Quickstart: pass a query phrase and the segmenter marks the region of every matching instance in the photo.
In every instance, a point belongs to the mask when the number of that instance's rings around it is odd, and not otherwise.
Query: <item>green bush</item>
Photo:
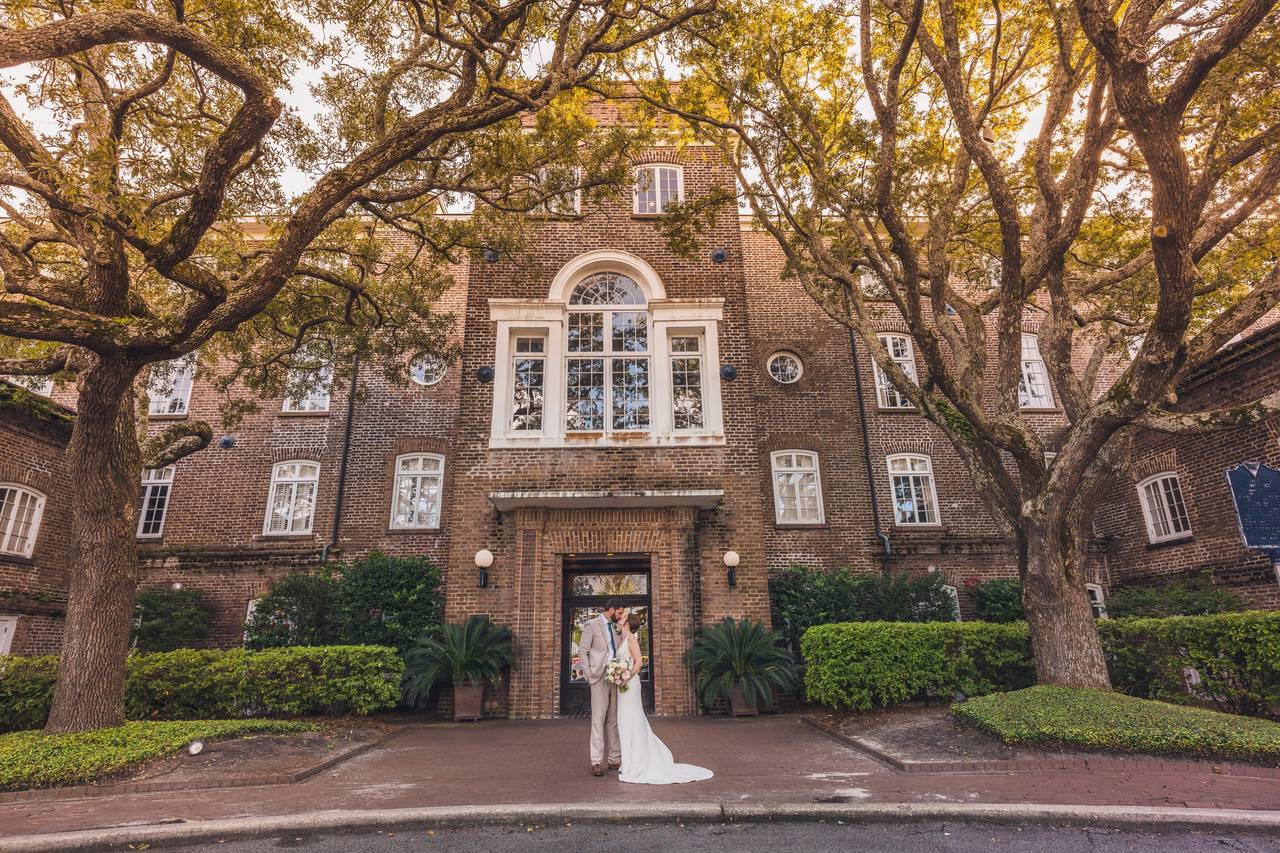
[[[393,648],[367,646],[332,646],[270,649],[264,651],[193,649],[130,656],[126,663],[125,710],[128,719],[192,719],[293,716],[319,714],[365,714],[394,706],[399,698],[403,663]],[[5,660],[0,676],[0,722],[7,730],[39,728],[47,717],[57,673],[56,657]]]
[[[1238,613],[1159,619],[1111,619],[1098,622],[1114,688],[1139,697],[1181,703],[1206,702],[1224,711],[1252,716],[1276,716],[1275,708],[1280,707],[1280,612],[1251,611]],[[1191,669],[1199,680],[1190,693],[1186,690]]]
[[[337,597],[343,620],[341,631],[342,641],[347,644],[393,646],[402,652],[440,625],[443,611],[442,576],[439,568],[422,558],[394,558],[375,552],[364,558],[340,567]]]
[[[1167,583],[1122,588],[1112,591],[1107,602],[1107,613],[1114,618],[1125,617],[1159,618],[1163,617],[1205,615],[1240,611],[1244,609],[1243,602],[1233,593],[1214,584],[1212,570],[1189,576],[1183,576]]]
[[[954,716],[1011,744],[1186,756],[1219,760],[1243,760],[1274,765],[1280,762],[1280,724],[1195,708],[1189,708],[1096,690],[1038,686],[1010,693],[999,693],[968,700],[953,707]]]
[[[282,647],[334,645],[340,642],[342,622],[338,600],[338,588],[336,578],[328,571],[291,573],[277,582],[269,593],[259,600],[245,628],[245,646],[251,650]]]
[[[254,733],[295,733],[315,728],[307,723],[266,720],[202,720],[186,722],[133,722],[117,727],[67,734],[46,735],[38,731],[20,731],[0,736],[0,790],[21,789],[88,783],[144,760],[176,752],[194,739],[210,740]]]
[[[903,623],[869,622],[822,625],[809,629],[802,639],[802,652],[806,660],[805,685],[809,700],[834,707],[861,710],[896,704],[927,696],[970,696],[1030,686],[1034,681],[1027,627],[1022,623],[1003,625],[984,623]]]
[[[828,572],[800,565],[793,565],[772,575],[770,579],[772,622],[794,648],[807,629],[813,626],[837,622],[898,621],[907,622],[949,621],[956,618],[954,601],[944,587],[946,579],[939,573],[913,576],[858,572],[846,567]]]
[[[1016,579],[996,579],[975,584],[967,588],[973,600],[978,618],[984,621],[998,623],[1008,623],[1021,621],[1025,618],[1021,598],[1022,589],[1020,581]]]
[[[138,618],[134,633],[134,647],[141,652],[158,652],[196,646],[209,637],[214,608],[198,589],[144,589],[137,594],[135,609]]]

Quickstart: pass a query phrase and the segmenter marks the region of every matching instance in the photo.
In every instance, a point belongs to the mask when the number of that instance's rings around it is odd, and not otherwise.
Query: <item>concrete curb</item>
[[[628,805],[552,804],[483,805],[377,810],[331,810],[270,817],[164,823],[83,831],[9,837],[0,843],[0,853],[44,853],[48,851],[89,851],[122,844],[190,843],[302,832],[310,833],[410,827],[419,828],[544,824],[567,822],[626,822],[630,821],[737,822],[793,821],[900,822],[951,820],[1017,824],[1073,824],[1148,829],[1178,828],[1227,831],[1246,830],[1280,833],[1280,811],[1142,807],[1011,804],[927,804],[905,803],[826,804],[746,804],[738,803],[655,803]]]

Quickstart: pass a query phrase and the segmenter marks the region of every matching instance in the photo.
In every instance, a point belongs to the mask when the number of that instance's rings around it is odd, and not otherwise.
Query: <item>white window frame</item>
[[[1190,519],[1190,514],[1178,474],[1172,471],[1164,471],[1148,477],[1137,484],[1140,505],[1149,540],[1153,544],[1190,538],[1193,534]],[[1171,497],[1168,491],[1161,484],[1171,479],[1176,489],[1176,496],[1182,511],[1181,517],[1186,528],[1174,529],[1177,517],[1169,503]],[[1156,495],[1160,501],[1158,507],[1151,504],[1152,496],[1148,491],[1151,486],[1156,486]],[[1160,520],[1168,529],[1166,533],[1161,533],[1155,516],[1158,509]]]
[[[1095,619],[1104,619],[1108,618],[1104,591],[1101,585],[1096,583],[1086,583],[1085,586],[1086,595],[1089,601]]]
[[[877,336],[881,345],[887,350],[891,358],[913,381],[917,380],[916,368],[913,343],[910,336],[896,333],[885,333]],[[873,358],[872,363],[876,386],[878,408],[890,410],[915,410],[914,404],[896,388],[882,370]],[[895,356],[893,346],[894,341],[905,343],[906,352],[904,356]]]
[[[11,490],[13,494],[6,496],[11,500],[20,499],[23,495],[34,499],[34,506],[30,508],[25,545],[18,549],[11,548],[9,544],[14,532],[17,516],[16,512],[7,518],[0,514],[0,555],[14,556],[28,558],[32,556],[40,530],[43,512],[47,498],[44,493],[23,484],[11,482],[0,482],[0,491]]]
[[[449,362],[433,354],[425,354],[414,359],[409,366],[409,375],[412,382],[424,387],[432,387],[442,382],[447,375],[449,367]],[[430,367],[439,371],[432,377],[428,372]]]
[[[157,469],[143,469],[141,481],[142,487],[142,499],[139,511],[136,535],[137,539],[158,539],[162,537],[167,511],[172,495],[172,488],[175,470],[175,466],[171,465]],[[153,494],[163,490],[163,503],[160,509],[157,529],[153,532],[143,532],[147,522],[148,505]]]
[[[189,355],[167,363],[167,368],[160,365],[153,365],[150,371],[147,390],[148,396],[148,416],[154,418],[179,418],[188,416],[195,369],[195,361],[194,356]],[[160,376],[157,372],[167,372],[168,376]]]
[[[685,196],[682,166],[668,163],[648,163],[636,167],[633,171],[633,214],[639,216],[657,216],[666,213],[671,200],[667,199],[665,204],[660,191],[655,192],[654,205],[654,210],[641,210],[640,179],[640,174],[647,171],[652,186],[659,187],[658,174],[660,170],[674,170],[676,181],[676,194],[675,203],[679,204],[684,202]]]
[[[273,465],[263,525],[263,535],[272,537],[285,536],[303,536],[312,534],[318,502],[320,463],[314,460],[302,459],[293,459],[280,462]],[[277,492],[281,488],[289,488],[291,492],[288,530],[271,530]],[[297,506],[299,486],[311,485],[311,509],[304,529],[295,529],[293,524]],[[314,474],[305,477],[300,475],[289,477],[282,476],[282,472],[289,466],[313,466]]]
[[[589,434],[602,434],[608,437],[627,436],[650,433],[653,428],[654,371],[655,371],[653,330],[649,310],[647,295],[643,304],[573,304],[571,295],[591,276],[587,276],[570,291],[565,347],[566,432],[570,432],[568,421],[568,385],[567,368],[571,361],[601,361],[602,376],[603,408],[600,414],[601,422],[599,429],[578,429],[571,432]],[[645,394],[646,424],[633,428],[619,428],[614,425],[614,365],[619,362],[645,362]],[[573,317],[584,315],[600,315],[601,321],[602,349],[569,352],[569,333],[573,326]],[[614,349],[614,316],[619,315],[641,314],[645,347],[641,350]],[[591,275],[613,275],[619,273],[603,272]]]
[[[1021,349],[1019,387],[1018,391],[1020,408],[1037,410],[1055,408],[1055,400],[1047,367],[1040,353],[1037,334],[1022,333],[1020,341]],[[1031,391],[1033,383],[1042,389],[1043,394],[1032,396]]]
[[[551,196],[540,202],[530,211],[534,214],[550,217],[570,217],[580,215],[582,191],[580,187],[575,187],[571,194],[563,194]],[[538,184],[543,185],[548,181],[550,170],[547,166],[538,167],[537,174]],[[572,171],[575,183],[579,182],[581,177],[581,170],[575,166]],[[564,209],[558,209],[558,201],[572,199],[571,210],[567,204]]]
[[[244,626],[242,632],[242,645],[248,638],[248,632],[249,624],[258,606],[266,595],[248,599],[246,606],[244,622]]]
[[[825,510],[823,497],[819,454],[813,451],[796,449],[774,451],[770,456],[772,488],[775,511],[775,524],[781,526],[820,526],[825,524]],[[782,476],[789,475],[805,475],[812,474],[814,491],[816,496],[816,516],[796,520],[784,519],[783,496],[779,491],[788,485],[782,481]],[[807,458],[812,465],[791,464],[786,467],[779,467],[780,459],[787,456],[794,457],[797,464],[801,457]],[[797,516],[799,516],[799,507],[797,499]]]
[[[11,652],[12,647],[12,643],[15,637],[19,618],[16,614],[0,614],[0,657],[8,656]],[[7,631],[3,626],[8,626]]]
[[[706,331],[704,327],[697,326],[686,328],[672,327],[667,329],[666,346],[668,353],[663,370],[670,390],[669,406],[671,415],[671,430],[674,435],[697,435],[705,433],[707,422],[707,389],[710,383],[709,367],[706,355]],[[694,360],[698,362],[697,373],[699,384],[698,391],[700,398],[701,424],[693,427],[680,427],[676,425],[675,388],[675,364],[677,360],[683,361]],[[694,339],[697,343],[697,351],[675,350],[671,341],[678,339]]]
[[[309,413],[326,413],[330,411],[333,374],[332,365],[324,365],[314,369],[295,368],[290,371],[288,383],[292,385],[296,377],[307,374],[317,376],[319,381],[308,393],[305,397],[286,396],[283,401],[281,411],[288,414]]]
[[[443,508],[444,490],[445,456],[441,454],[424,452],[399,454],[395,459],[392,489],[391,512],[389,527],[396,530],[439,530]],[[436,498],[433,517],[429,518],[426,523],[402,523],[398,521],[400,502],[400,482],[402,477],[414,479],[419,494],[424,480],[434,480],[436,484]],[[431,459],[438,463],[438,469],[433,472],[416,471],[402,472],[402,464],[411,459]]]
[[[725,439],[723,421],[718,330],[723,319],[724,299],[669,300],[659,276],[644,260],[620,250],[595,250],[574,258],[557,273],[546,299],[489,299],[490,318],[496,325],[494,361],[495,373],[489,448],[613,446],[643,447],[724,445]],[[566,355],[569,300],[576,285],[599,270],[629,275],[646,293],[649,316],[650,430],[620,433],[566,432]],[[684,335],[699,335],[702,341],[702,380],[704,425],[701,430],[675,431],[670,370],[670,339]],[[542,430],[513,430],[516,340],[537,336],[545,340],[543,414]]]
[[[895,526],[908,528],[915,527],[935,527],[942,524],[941,509],[937,496],[936,481],[932,466],[932,459],[929,455],[914,453],[902,453],[888,456],[886,460],[890,489],[890,504],[893,509]],[[918,477],[927,477],[928,490],[926,494],[920,489],[921,496],[926,497],[935,517],[931,520],[917,521],[902,521],[898,513],[896,479],[904,477],[914,479]],[[908,462],[908,471],[894,471],[894,463],[899,461]],[[921,461],[926,464],[928,470],[920,471],[914,470],[912,463]],[[913,494],[918,490],[913,482]],[[916,503],[916,515],[920,514]]]
[[[510,344],[511,354],[507,368],[509,372],[510,392],[508,402],[510,416],[507,422],[507,430],[512,434],[524,436],[535,436],[544,434],[548,418],[547,403],[550,385],[558,381],[556,377],[551,375],[548,354],[550,346],[545,330],[536,329],[528,333],[516,328],[512,333]],[[540,364],[541,382],[541,396],[537,403],[538,412],[537,427],[517,426],[518,409],[515,399],[517,388],[516,380],[521,375],[516,366],[521,363]]]
[[[803,377],[805,370],[804,360],[795,352],[788,350],[780,350],[772,353],[766,360],[766,371],[771,381],[778,385],[787,386],[796,384]],[[781,358],[791,359],[796,365],[797,371],[795,378],[788,381],[781,380],[773,374],[773,364]]]
[[[941,588],[950,597],[953,607],[954,622],[962,622],[963,618],[960,606],[959,592],[957,586],[950,584],[943,584]]]

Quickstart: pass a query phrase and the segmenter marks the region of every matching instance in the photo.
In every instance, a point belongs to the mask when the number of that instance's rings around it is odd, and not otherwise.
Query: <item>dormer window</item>
[[[633,212],[637,215],[656,215],[666,213],[672,205],[682,202],[684,197],[682,171],[679,166],[654,164],[638,167],[635,171],[634,200]]]

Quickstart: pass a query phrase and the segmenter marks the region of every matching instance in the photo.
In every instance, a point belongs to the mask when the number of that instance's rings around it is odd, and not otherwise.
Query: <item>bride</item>
[[[623,782],[645,784],[674,784],[706,780],[713,776],[712,770],[692,765],[675,763],[670,749],[653,733],[643,709],[640,683],[633,683],[641,670],[643,659],[636,634],[644,623],[640,616],[620,609],[616,618],[626,646],[619,653],[620,660],[627,668],[629,689],[620,692],[618,699],[617,721],[622,757],[619,780]]]

